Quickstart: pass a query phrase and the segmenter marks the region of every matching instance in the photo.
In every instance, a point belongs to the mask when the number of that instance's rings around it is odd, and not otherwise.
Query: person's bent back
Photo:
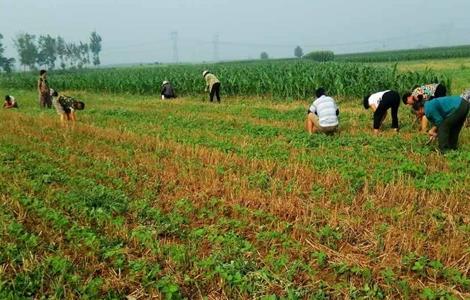
[[[5,97],[5,101],[3,105],[3,108],[8,109],[14,108],[18,108],[18,105],[14,97],[10,95],[6,95]]]
[[[325,94],[325,90],[323,88],[319,88],[316,92],[317,99],[311,105],[308,113],[307,126],[309,133],[322,132],[327,133],[331,133],[335,132],[338,128],[339,124],[338,116],[339,114],[339,110],[333,98],[330,97]]]

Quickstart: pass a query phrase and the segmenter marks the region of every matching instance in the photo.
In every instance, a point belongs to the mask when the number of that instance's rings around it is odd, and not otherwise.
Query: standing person
[[[438,139],[440,151],[444,153],[449,150],[453,150],[457,149],[459,135],[468,115],[470,107],[470,102],[467,101],[459,96],[449,96],[445,97],[442,97],[423,102],[423,101],[418,102],[419,110],[423,111],[425,115],[434,126],[428,132],[431,139]]]
[[[176,96],[173,87],[169,81],[163,81],[161,89],[161,96],[162,100],[176,98]]]
[[[86,105],[82,102],[77,100],[71,97],[63,95],[59,95],[57,91],[53,91],[52,96],[53,100],[52,101],[57,113],[60,115],[60,119],[62,122],[69,121],[77,121],[76,117],[75,110],[83,110]]]
[[[323,88],[318,88],[315,92],[316,98],[313,102],[308,111],[307,115],[307,119],[306,123],[308,132],[311,134],[318,132],[329,133],[334,133],[338,128],[339,123],[338,118],[339,114],[339,110],[333,98],[326,96],[325,89]]]
[[[206,91],[209,91],[210,97],[210,102],[213,102],[213,99],[215,95],[219,104],[221,102],[220,93],[220,82],[218,78],[213,74],[206,70],[206,71],[203,72],[203,76],[206,82]]]
[[[6,95],[5,97],[5,101],[3,105],[3,108],[8,109],[14,108],[18,108],[18,105],[14,97],[10,95]]]
[[[387,90],[366,96],[363,100],[363,105],[365,109],[371,108],[374,113],[374,118],[373,125],[374,133],[378,134],[381,126],[383,122],[386,117],[388,109],[391,109],[392,127],[397,133],[399,129],[398,113],[398,109],[400,104],[400,96],[397,91]]]
[[[40,70],[40,76],[38,80],[37,86],[39,95],[39,103],[41,108],[51,108],[52,104],[50,93],[50,90],[47,79],[47,71],[45,70]]]
[[[420,124],[420,130],[424,132],[428,129],[428,121],[426,117],[421,113],[419,113],[417,108],[413,105],[419,101],[427,101],[432,99],[446,96],[447,92],[447,88],[442,84],[435,84],[428,84],[421,86],[416,86],[412,92],[408,92],[403,95],[402,100],[405,105],[410,105]]]

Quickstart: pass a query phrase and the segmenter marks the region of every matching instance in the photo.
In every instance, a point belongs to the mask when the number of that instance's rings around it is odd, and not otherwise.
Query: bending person
[[[163,81],[161,89],[161,96],[162,100],[176,98],[176,95],[173,87],[169,81]]]
[[[428,129],[428,120],[423,114],[419,112],[418,108],[413,105],[419,101],[427,101],[432,99],[446,96],[447,92],[446,87],[442,84],[427,84],[422,86],[416,86],[412,92],[408,92],[403,95],[402,100],[404,104],[412,107],[413,111],[417,118],[417,120],[420,124],[420,130],[424,132]]]
[[[398,111],[400,103],[400,96],[397,91],[388,90],[369,95],[363,98],[363,105],[365,109],[371,109],[374,113],[373,121],[373,125],[374,133],[378,134],[381,127],[386,117],[388,109],[392,110],[391,111],[392,123],[392,127],[397,133],[399,129]]]
[[[6,95],[5,97],[5,101],[3,105],[3,108],[8,109],[14,108],[18,108],[18,105],[14,97],[10,95]]]
[[[206,82],[206,91],[209,91],[210,101],[210,102],[214,102],[213,101],[214,96],[216,96],[217,100],[220,104],[221,100],[220,95],[220,82],[218,78],[213,74],[206,70],[206,71],[203,72],[203,76]]]
[[[453,150],[457,149],[459,135],[468,115],[470,107],[470,102],[467,101],[459,96],[446,96],[427,101],[421,101],[417,104],[419,110],[423,112],[425,115],[434,126],[428,132],[431,139],[438,139],[440,151],[444,153],[449,150]]]
[[[53,98],[52,102],[57,112],[60,116],[61,122],[70,121],[77,121],[75,111],[78,110],[83,110],[85,106],[83,102],[71,97],[63,95],[59,95],[57,91],[52,91],[52,98]]]

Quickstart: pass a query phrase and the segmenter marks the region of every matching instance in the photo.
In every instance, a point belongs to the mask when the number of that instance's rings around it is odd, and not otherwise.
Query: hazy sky
[[[219,59],[235,59],[258,58],[261,51],[266,51],[272,57],[291,57],[295,46],[300,45],[305,52],[321,49],[331,49],[338,53],[374,50],[462,44],[470,44],[470,0],[353,0],[152,0],[0,0],[0,33],[4,35],[4,43],[10,56],[17,57],[12,40],[19,32],[59,35],[70,41],[87,41],[91,32],[96,29],[103,39],[102,64],[141,62],[171,62],[173,58],[173,45],[169,33],[178,31],[178,60],[193,62],[214,60],[215,55],[213,39],[219,35],[218,53]]]

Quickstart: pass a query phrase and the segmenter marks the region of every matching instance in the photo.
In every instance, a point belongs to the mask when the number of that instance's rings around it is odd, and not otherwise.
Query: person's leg
[[[210,102],[213,102],[213,100],[215,93],[215,89],[213,85],[212,88],[210,90]]]
[[[380,127],[381,127],[385,120],[387,116],[387,111],[385,111],[385,114],[384,112],[383,116],[381,120]]]
[[[52,97],[49,95],[47,95],[47,108],[51,108],[52,106]]]
[[[45,99],[44,95],[40,94],[39,99],[40,108],[45,108],[46,102],[45,104]]]
[[[318,116],[317,116],[313,113],[309,113],[308,116],[308,131],[311,135],[312,134],[316,133],[319,129],[320,128]]]
[[[374,130],[379,130],[385,117],[387,112],[387,108],[385,104],[384,106],[381,102],[374,113],[373,120],[374,118],[373,125]]]
[[[400,103],[400,96],[397,92],[393,91],[387,93],[389,98],[388,100],[390,104],[391,108],[392,128],[396,130],[398,130],[399,127],[398,112],[399,107]]]
[[[439,147],[440,151],[444,153],[445,152],[450,149],[450,134],[451,130],[450,121],[448,118],[443,120],[443,121],[438,128],[438,139]]]
[[[458,138],[461,131],[466,121],[470,106],[470,103],[463,101],[458,110],[453,114],[455,114],[454,119],[452,123],[450,128],[449,143],[449,147],[452,149],[457,149],[458,143]]]
[[[217,83],[216,86],[216,96],[217,100],[220,104],[221,101],[220,94],[220,83]]]

